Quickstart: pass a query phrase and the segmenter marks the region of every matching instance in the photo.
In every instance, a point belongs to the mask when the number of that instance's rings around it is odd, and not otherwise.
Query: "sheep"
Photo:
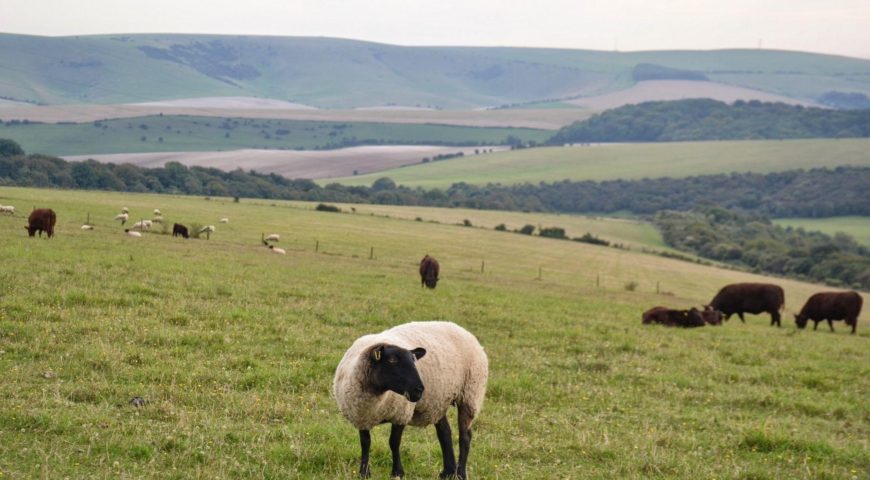
[[[134,223],[131,228],[135,229],[137,228],[142,230],[146,230],[151,228],[153,224],[154,223],[150,220],[141,220],[141,221]]]
[[[269,248],[272,251],[277,254],[283,255],[287,254],[285,250],[281,248],[275,247],[273,245],[269,245],[268,249]]]
[[[280,240],[280,236],[279,234],[275,234],[273,233],[268,236],[264,237],[263,240],[265,242],[272,242],[272,241],[276,242]]]
[[[129,229],[126,229],[124,230],[127,235],[133,237],[142,237],[142,234],[139,232],[133,231]]]
[[[404,477],[399,451],[402,433],[406,425],[423,426],[434,424],[441,447],[444,467],[440,478],[456,475],[460,479],[466,479],[466,468],[471,440],[471,423],[482,407],[488,373],[488,358],[476,338],[462,327],[450,322],[433,321],[406,323],[380,333],[359,337],[346,352],[336,369],[333,385],[333,394],[343,416],[359,430],[361,450],[360,477],[369,477],[370,428],[382,423],[391,423],[390,445],[393,460],[391,476]],[[455,460],[447,411],[451,404],[458,407],[459,447],[459,463]]]
[[[229,219],[225,217],[220,219],[220,223],[226,224],[229,223]]]
[[[15,214],[15,207],[10,205],[5,206],[1,205],[0,206],[0,213],[7,213],[14,216]]]
[[[215,227],[212,225],[208,225],[203,227],[199,230],[199,233],[205,233],[207,232],[212,233],[215,231]]]
[[[129,214],[129,209],[126,207],[122,207],[121,209],[121,213],[124,214]]]
[[[94,228],[93,226],[88,224],[85,224],[81,226],[81,230],[93,230]]]
[[[162,214],[160,210],[156,208],[153,210],[153,214],[156,216],[161,216]]]
[[[123,226],[129,218],[129,214],[125,212],[118,215],[114,217],[115,222],[116,221],[120,221]]]

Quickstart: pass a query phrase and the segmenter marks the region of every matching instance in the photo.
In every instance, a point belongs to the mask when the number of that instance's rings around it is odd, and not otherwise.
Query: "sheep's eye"
[[[397,364],[398,362],[398,358],[394,356],[390,356],[387,360],[389,364]]]

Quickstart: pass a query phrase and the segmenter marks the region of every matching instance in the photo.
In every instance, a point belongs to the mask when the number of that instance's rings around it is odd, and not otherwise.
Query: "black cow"
[[[737,314],[743,323],[745,324],[744,313],[758,314],[764,312],[771,313],[771,325],[781,326],[781,317],[780,312],[784,305],[784,293],[782,288],[777,285],[760,283],[739,283],[727,285],[721,289],[709,304],[712,309],[721,311],[727,321],[732,314]]]
[[[425,285],[427,287],[431,289],[435,289],[439,278],[439,264],[435,258],[431,257],[427,253],[421,261],[419,271],[421,278],[421,287]]]
[[[189,238],[188,228],[184,225],[176,223],[173,226],[173,234],[172,232],[173,237],[181,235],[185,239]]]
[[[814,321],[814,331],[818,326],[819,322],[827,320],[831,331],[834,332],[833,320],[845,320],[846,324],[852,328],[851,333],[856,334],[857,321],[862,307],[863,299],[857,292],[828,292],[816,293],[809,298],[799,313],[795,315],[797,327],[801,329],[805,328],[808,320]]]
[[[23,227],[28,230],[29,237],[34,237],[37,231],[39,233],[40,238],[44,230],[49,238],[53,237],[54,231],[54,227],[56,223],[56,213],[51,209],[41,208],[39,209],[34,209],[30,214],[28,218],[28,226]]]

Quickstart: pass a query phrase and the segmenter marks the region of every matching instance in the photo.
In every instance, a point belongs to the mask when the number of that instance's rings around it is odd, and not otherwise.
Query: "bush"
[[[572,239],[574,241],[592,244],[605,246],[609,246],[610,242],[602,239],[591,234],[592,233],[586,232],[582,237],[576,237]]]
[[[327,204],[320,203],[316,206],[315,211],[336,212],[341,212],[340,208],[336,206]]]
[[[501,223],[494,227],[495,230],[498,231],[506,231],[507,229],[506,225],[503,223]]]
[[[463,221],[463,225],[467,227],[471,227],[472,226],[472,222],[468,219],[464,219]]]
[[[635,291],[639,284],[635,281],[630,281],[624,285],[625,290],[628,291]]]
[[[535,226],[530,224],[526,224],[516,232],[527,235],[531,235],[534,231],[536,227]]]
[[[559,239],[567,239],[564,228],[557,227],[548,227],[540,230],[539,235],[542,237],[554,238]]]

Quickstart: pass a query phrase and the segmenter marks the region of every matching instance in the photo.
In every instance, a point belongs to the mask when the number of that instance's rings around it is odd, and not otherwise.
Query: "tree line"
[[[609,110],[563,128],[549,140],[550,144],[598,142],[653,142],[676,141],[773,139],[870,137],[870,109],[858,110],[837,110],[755,101],[737,101],[731,105],[710,99],[688,99],[676,101],[658,101],[624,106]]]
[[[638,215],[652,215],[661,210],[687,211],[699,205],[711,205],[773,217],[824,217],[850,215],[870,216],[870,167],[842,167],[767,173],[738,173],[689,177],[606,181],[565,181],[548,183],[509,185],[491,184],[482,186],[457,183],[445,189],[410,188],[397,185],[389,178],[378,179],[370,187],[330,184],[323,187],[308,179],[288,179],[276,174],[266,174],[238,169],[228,172],[206,167],[188,167],[176,162],[168,162],[164,167],[147,169],[128,164],[99,163],[95,161],[69,162],[56,157],[24,154],[14,142],[0,140],[0,185],[239,197],[327,202],[363,203],[524,211],[575,213],[602,213],[627,212]]]
[[[806,231],[801,228],[783,227],[773,224],[764,216],[740,213],[716,207],[710,207],[687,212],[663,211],[655,215],[654,222],[661,232],[666,243],[679,250],[691,252],[697,255],[761,272],[827,283],[834,286],[870,290],[870,249],[859,244],[850,236],[840,233],[831,236],[820,232]]]

